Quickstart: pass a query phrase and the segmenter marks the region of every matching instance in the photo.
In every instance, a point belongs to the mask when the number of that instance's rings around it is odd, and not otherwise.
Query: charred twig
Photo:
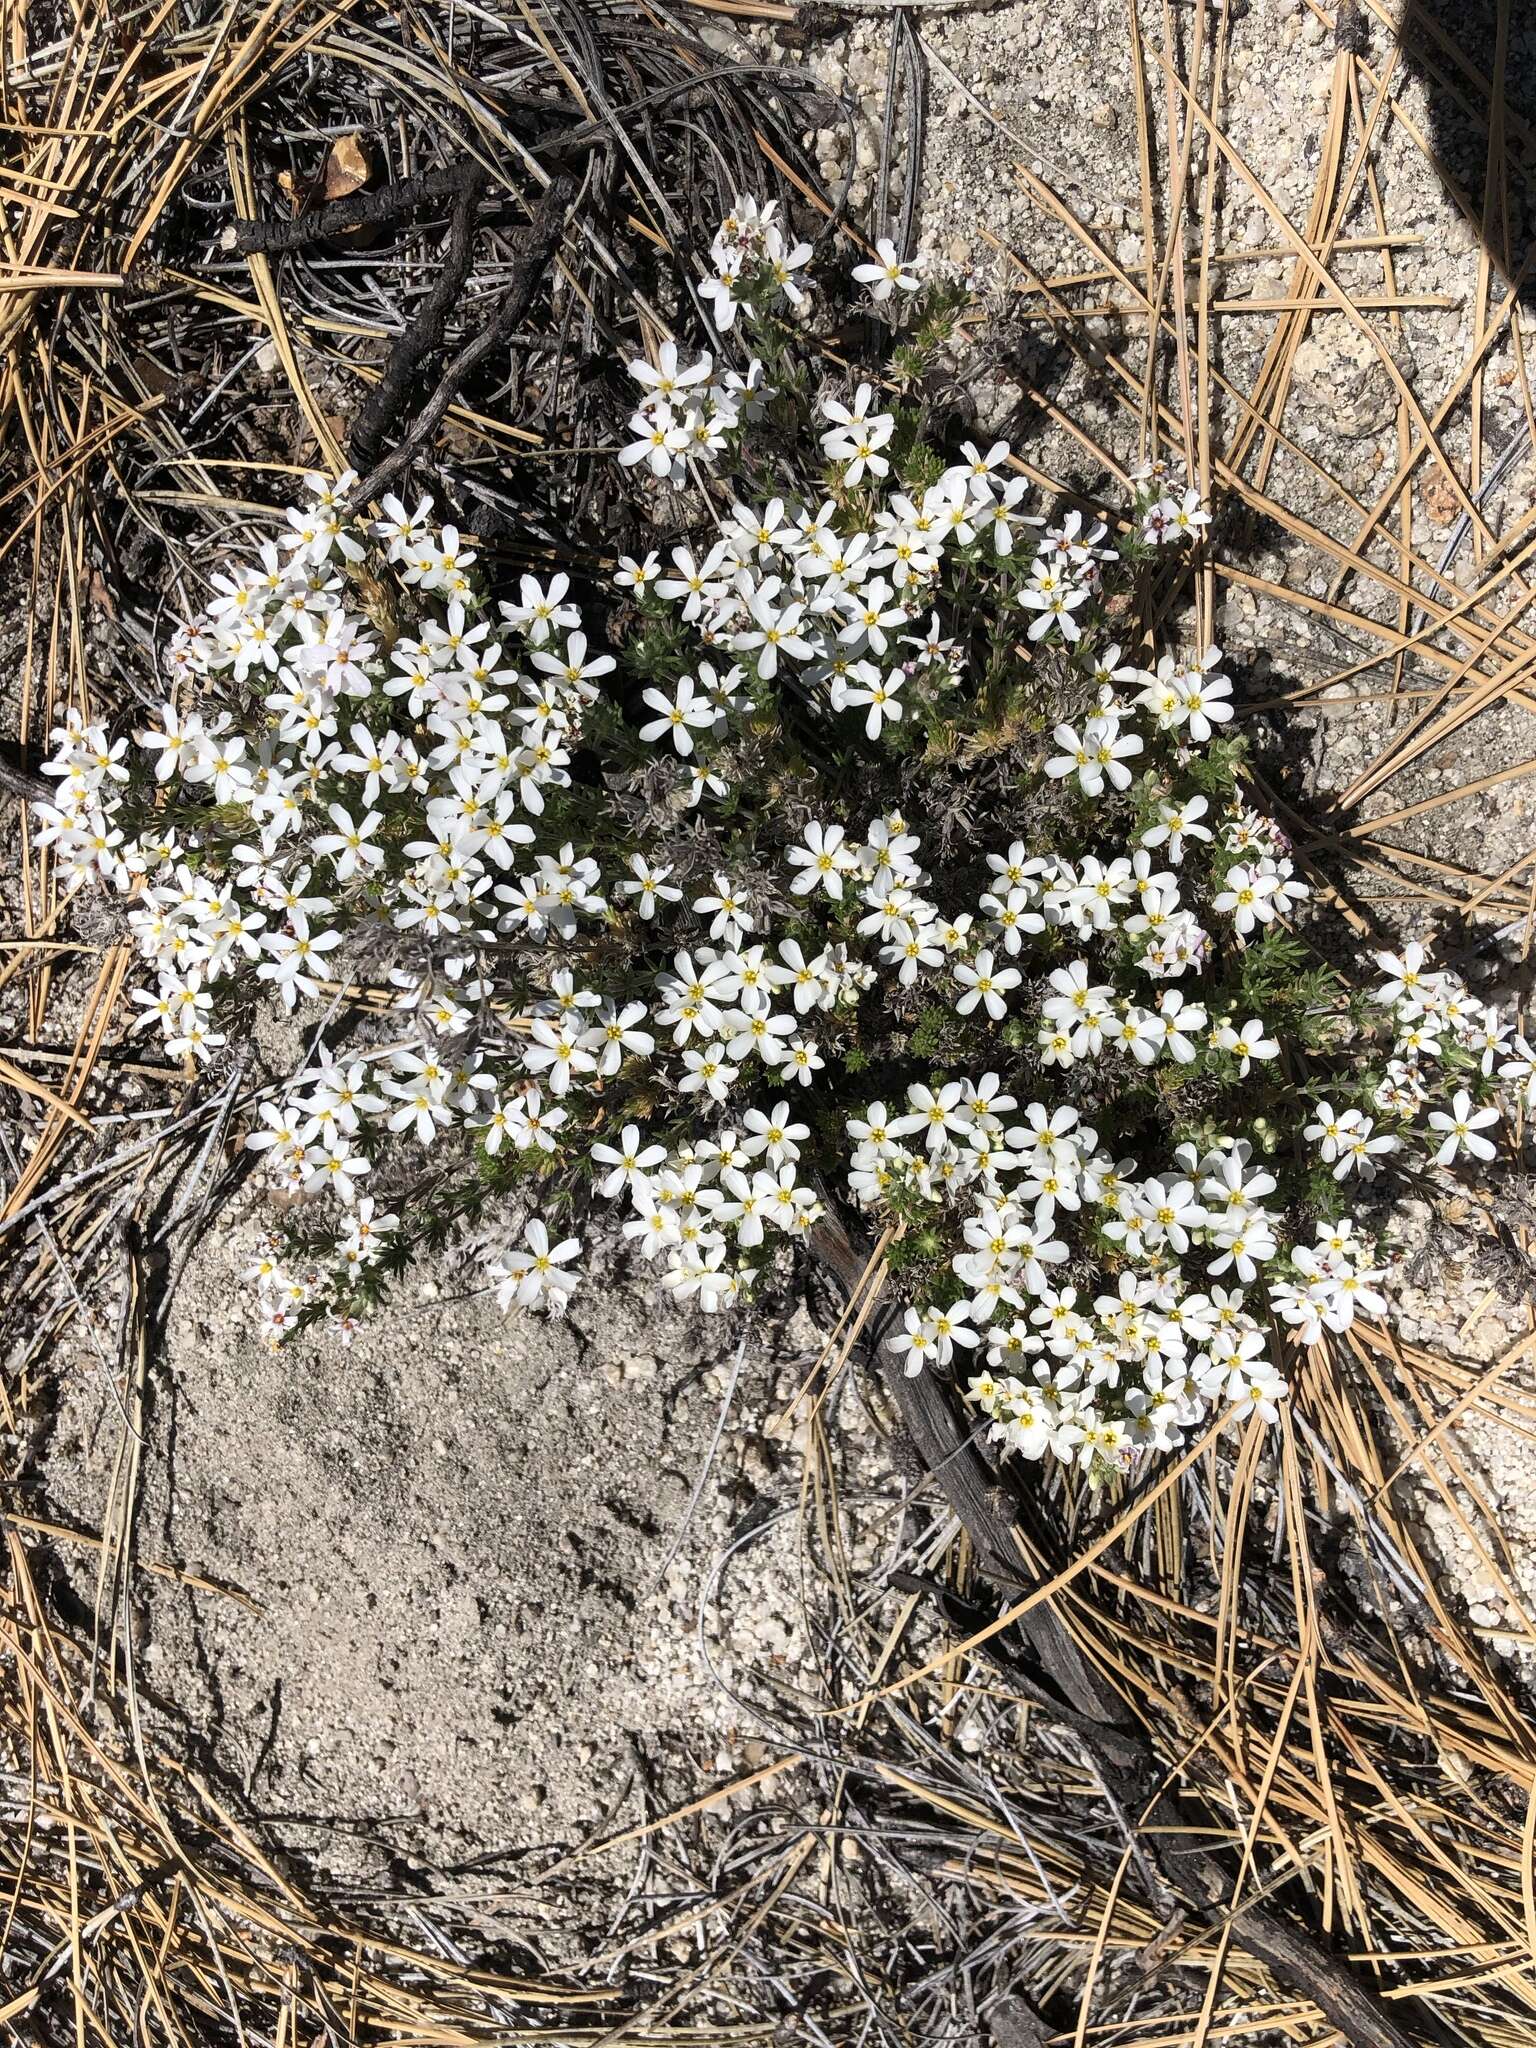
[[[0,789],[26,802],[52,802],[58,794],[57,788],[42,777],[13,762],[4,752],[0,752]]]
[[[465,344],[447,364],[436,390],[393,450],[369,472],[355,488],[351,502],[353,509],[363,506],[408,465],[420,447],[428,441],[446,415],[466,377],[483,358],[505,343],[526,315],[536,291],[562,237],[569,207],[578,186],[575,176],[558,172],[546,191],[526,235],[525,248],[513,267],[512,278],[489,325]]]
[[[288,220],[236,219],[230,229],[230,246],[238,255],[289,253],[356,229],[387,226],[434,202],[460,194],[473,176],[485,176],[478,165],[462,163],[408,176],[376,190],[356,192]]]
[[[414,379],[426,358],[444,345],[448,319],[464,288],[473,252],[476,212],[487,178],[481,166],[474,165],[461,177],[454,201],[447,242],[436,279],[414,318],[394,342],[379,382],[359,409],[352,426],[349,448],[354,462],[360,469],[375,463],[388,432],[407,406]]]

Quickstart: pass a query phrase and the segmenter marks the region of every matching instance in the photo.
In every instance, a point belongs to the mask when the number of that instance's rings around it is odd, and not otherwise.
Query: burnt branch
[[[462,163],[405,177],[379,189],[354,193],[287,220],[237,218],[230,229],[230,245],[237,254],[279,254],[298,250],[356,229],[385,227],[462,191],[471,175],[484,176],[477,166]]]
[[[487,178],[480,166],[472,166],[461,179],[454,200],[447,242],[436,279],[415,317],[393,343],[380,380],[355,415],[350,438],[350,453],[357,468],[374,465],[392,427],[403,414],[422,363],[445,344],[448,319],[462,293],[472,260],[477,209]]]
[[[441,424],[463,383],[480,361],[506,343],[526,317],[543,277],[559,246],[579,181],[571,174],[562,171],[553,178],[526,233],[524,247],[490,324],[465,344],[447,364],[435,392],[400,439],[398,445],[365,476],[352,493],[351,510],[366,505],[404,469]]]
[[[59,793],[57,786],[11,759],[5,751],[0,751],[0,790],[27,802],[50,803],[55,801]]]

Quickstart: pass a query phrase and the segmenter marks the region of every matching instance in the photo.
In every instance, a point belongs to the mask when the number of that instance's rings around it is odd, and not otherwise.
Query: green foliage
[[[1222,734],[1212,738],[1203,751],[1196,751],[1184,765],[1185,775],[1197,792],[1206,796],[1214,808],[1233,795],[1251,751],[1247,739],[1241,734],[1229,736]]]
[[[958,1036],[958,1021],[953,1012],[937,1004],[930,1003],[924,1009],[908,1040],[907,1050],[911,1058],[920,1063],[931,1062],[944,1056],[946,1048],[953,1046]]]

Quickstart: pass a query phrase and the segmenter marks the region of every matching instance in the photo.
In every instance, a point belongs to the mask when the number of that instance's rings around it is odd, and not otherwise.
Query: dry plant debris
[[[115,1008],[128,957],[114,934],[65,927],[47,869],[23,843],[3,948],[8,1373],[0,1389],[11,1478],[61,1330],[84,1328],[121,1400],[123,1455],[103,1529],[98,1614],[59,1612],[46,1530],[7,1499],[0,1691],[3,2022],[20,2040],[429,2042],[937,2039],[1146,2047],[1360,2039],[1244,1943],[1244,1907],[1283,1916],[1366,1985],[1381,2040],[1523,2045],[1536,2007],[1536,1757],[1526,1700],[1441,1588],[1415,1528],[1419,1488],[1455,1516],[1532,1641],[1496,1512],[1459,1456],[1454,1422],[1474,1408],[1528,1430],[1531,1406],[1513,1382],[1528,1338],[1484,1368],[1364,1329],[1311,1355],[1293,1426],[1261,1457],[1257,1438],[1201,1444],[1150,1486],[1081,1520],[1049,1494],[1003,1528],[1018,1560],[978,1555],[939,1481],[871,1505],[842,1490],[826,1402],[872,1314],[880,1264],[849,1267],[850,1307],[806,1399],[806,1597],[826,1657],[823,1699],[760,1701],[772,1752],[751,1783],[719,1785],[543,1878],[576,1916],[609,1895],[587,1881],[600,1859],[625,1871],[626,1919],[583,1972],[554,1973],[491,1881],[461,1873],[437,1900],[373,1900],[343,1921],[187,1772],[140,1741],[131,1610],[135,1465],[158,1320],[187,1244],[217,1207],[232,1100],[126,1053]],[[11,788],[63,707],[129,705],[160,602],[189,609],[189,557],[314,454],[337,463],[357,407],[430,292],[434,243],[355,221],[324,261],[220,246],[237,219],[278,218],[368,110],[390,109],[381,185],[479,162],[514,203],[470,281],[494,303],[567,142],[591,181],[551,263],[561,279],[503,385],[446,393],[434,462],[486,532],[505,519],[542,561],[567,542],[549,473],[606,416],[581,387],[584,339],[645,312],[646,283],[738,182],[812,188],[797,121],[750,100],[751,66],[696,88],[714,54],[664,9],[383,10],[364,0],[193,8],[8,0],[0,15],[8,158],[0,311],[3,557],[27,602],[4,630],[18,680],[5,747]],[[1371,154],[1384,124],[1404,125],[1398,58],[1375,3],[1309,11],[1335,37],[1331,99],[1308,217],[1292,221],[1227,131],[1223,88],[1239,12],[1130,7],[1142,168],[1143,256],[1126,265],[1042,174],[1019,171],[1040,215],[1082,246],[1071,272],[1042,276],[1011,249],[1020,284],[1109,390],[1130,429],[1180,448],[1202,486],[1282,535],[1302,569],[1278,586],[1218,547],[1194,599],[1207,621],[1223,588],[1302,608],[1345,641],[1339,665],[1269,700],[1276,715],[1344,691],[1410,705],[1303,850],[1362,934],[1374,923],[1350,878],[1376,877],[1415,907],[1532,939],[1532,857],[1491,875],[1416,842],[1414,831],[1524,767],[1398,798],[1434,749],[1498,712],[1528,712],[1536,643],[1524,626],[1532,514],[1495,533],[1482,507],[1500,469],[1470,398],[1501,347],[1530,422],[1517,263],[1491,175],[1481,209],[1476,337],[1452,389],[1427,399],[1393,355],[1395,234]],[[1286,426],[1311,322],[1337,315],[1391,387],[1399,455],[1368,494],[1345,488]],[[1293,272],[1257,380],[1226,387],[1213,332],[1229,318],[1214,194],[1235,183],[1265,215]],[[1502,114],[1511,6],[1503,0],[1491,73],[1413,4],[1416,58],[1488,124],[1491,158],[1530,155],[1532,135]],[[1128,1802],[1071,1718],[1108,1687],[1159,1764],[1157,1787]],[[1223,1903],[1168,1866],[1144,1818],[1154,1790],[1223,1862]],[[847,1577],[841,1518],[873,1507],[897,1532],[880,1598]],[[1413,496],[1455,518],[1461,581],[1413,542]],[[924,16],[898,12],[892,78],[917,76]],[[1108,476],[1120,461],[1041,391],[1035,397]],[[1296,475],[1326,490],[1327,518],[1290,502]],[[1123,342],[1087,330],[1108,297],[1122,310]],[[1028,1624],[1048,1615],[1058,1663],[1041,1668]],[[436,360],[409,398],[430,405],[448,365]],[[1527,1224],[1507,1226],[1523,1280]]]

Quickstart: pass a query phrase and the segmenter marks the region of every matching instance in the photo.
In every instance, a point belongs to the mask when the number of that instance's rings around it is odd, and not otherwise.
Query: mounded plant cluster
[[[263,1002],[303,1014],[311,1047],[297,1073],[256,1100],[246,1141],[289,1203],[251,1282],[269,1336],[325,1322],[346,1333],[414,1259],[458,1239],[478,1249],[502,1305],[559,1311],[579,1281],[582,1228],[599,1204],[672,1293],[713,1312],[751,1296],[836,1203],[868,1213],[902,1302],[891,1344],[909,1370],[956,1374],[1006,1450],[1070,1461],[1095,1479],[1186,1436],[1229,1401],[1272,1419],[1285,1392],[1283,1348],[1384,1308],[1385,1265],[1345,1207],[1351,1181],[1491,1161],[1501,1109],[1530,1107],[1536,1062],[1496,1015],[1410,947],[1371,996],[1319,965],[1292,920],[1307,896],[1280,830],[1254,805],[1219,649],[1182,654],[1144,642],[1147,600],[1208,524],[1198,493],[1151,464],[1115,528],[1037,507],[1005,444],[943,449],[922,392],[957,308],[884,244],[855,274],[879,309],[880,357],[850,389],[816,350],[805,247],[749,202],[723,225],[704,292],[720,334],[691,359],[670,341],[630,367],[638,403],[619,456],[658,540],[590,591],[555,572],[499,596],[475,551],[422,500],[363,519],[347,500],[356,478],[315,478],[252,558],[219,566],[204,615],[173,638],[158,725],[118,737],[73,715],[56,733],[57,798],[36,815],[61,867],[116,890],[150,978],[133,999],[174,1056],[216,1067]]]

